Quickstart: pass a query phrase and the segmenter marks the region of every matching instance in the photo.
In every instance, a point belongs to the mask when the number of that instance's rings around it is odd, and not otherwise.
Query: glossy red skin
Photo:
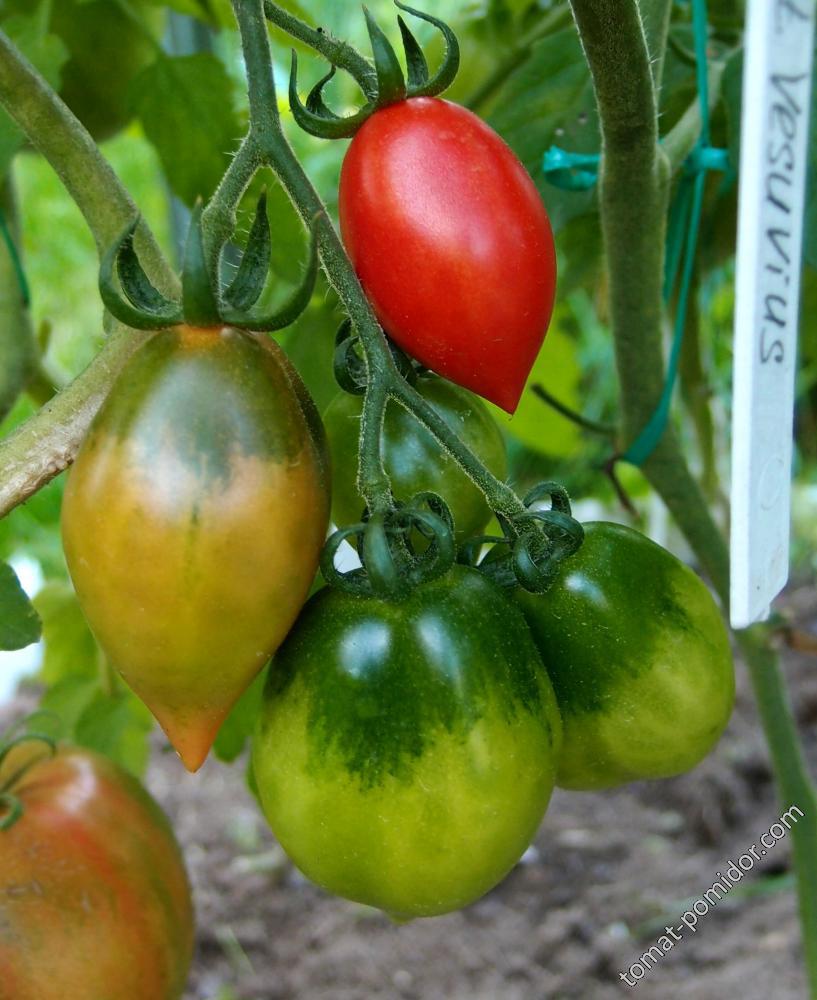
[[[555,250],[549,221],[539,194],[521,162],[493,130],[467,109],[436,98],[413,98],[379,110],[362,127],[350,145],[342,167],[339,197],[340,222],[344,242],[363,286],[383,327],[397,344],[433,371],[484,396],[510,413],[515,411],[528,375],[540,349],[552,313],[556,276]]]
[[[65,749],[50,759],[40,745],[28,743],[14,750],[0,768],[0,786],[32,755],[42,756],[11,789],[25,807],[21,818],[6,831],[0,831],[0,1000],[177,1000],[182,995],[189,970],[193,945],[193,916],[190,890],[181,854],[166,817],[139,783],[109,760],[86,750]]]

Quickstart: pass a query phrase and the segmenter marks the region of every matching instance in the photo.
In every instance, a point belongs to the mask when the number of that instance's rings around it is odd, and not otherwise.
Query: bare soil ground
[[[783,837],[741,882],[699,918],[695,932],[682,927],[680,937],[633,988],[618,978],[670,927],[679,928],[681,916],[710,887],[728,863],[748,851],[792,803],[778,803],[744,666],[738,664],[738,705],[728,731],[715,753],[691,774],[664,782],[643,783],[604,793],[556,793],[535,843],[511,875],[484,899],[458,914],[397,926],[377,912],[329,896],[307,882],[285,859],[243,783],[241,765],[229,768],[211,759],[197,776],[186,776],[171,753],[155,753],[147,784],[170,815],[186,854],[195,892],[198,921],[197,952],[185,1000],[613,1000],[633,993],[650,1000],[732,1000],[792,1000],[806,996],[800,957],[795,895],[789,881],[790,843]],[[817,766],[817,657],[785,649],[784,663],[810,763]],[[785,602],[800,628],[817,634],[817,595],[812,588],[790,592]]]

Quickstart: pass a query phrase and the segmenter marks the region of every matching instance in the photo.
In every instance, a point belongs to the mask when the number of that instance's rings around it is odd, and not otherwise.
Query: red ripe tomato
[[[474,391],[512,413],[541,346],[552,312],[556,275],[555,251],[548,216],[531,178],[509,147],[471,111],[437,98],[414,98],[394,104],[376,112],[357,133],[346,154],[340,180],[339,207],[342,236],[354,266],[383,328],[399,346],[435,372]]]

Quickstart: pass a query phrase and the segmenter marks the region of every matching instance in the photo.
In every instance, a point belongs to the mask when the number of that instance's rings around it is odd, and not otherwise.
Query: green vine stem
[[[28,305],[24,298],[20,275],[20,262],[21,246],[16,197],[12,177],[10,172],[0,183],[0,211],[5,229],[17,255],[16,262],[11,248],[0,242],[0,314],[3,318],[0,328],[0,423],[9,411],[37,368],[37,345]]]
[[[101,254],[138,212],[136,207],[86,130],[4,33],[0,32],[0,102],[56,171],[85,218]],[[85,371],[16,432],[0,442],[0,518],[65,469],[73,459],[89,425],[124,362],[147,335],[116,325],[101,351]],[[140,255],[156,286],[167,294],[177,294],[178,282],[145,223],[141,222],[138,237]]]
[[[611,317],[621,391],[622,438],[630,442],[651,416],[660,395],[664,376],[661,330],[661,305],[669,165],[666,154],[657,144],[656,100],[647,46],[636,0],[570,0],[594,82],[602,134],[602,165],[599,190],[602,226],[609,272]],[[746,660],[773,764],[779,794],[785,806],[796,804],[805,815],[792,831],[804,949],[811,998],[817,998],[817,796],[808,775],[777,658],[766,628],[758,627],[735,634]],[[669,428],[643,470],[671,511],[724,603],[728,606],[728,547],[683,456],[673,429]]]
[[[239,164],[234,162],[231,174],[215,195],[208,213],[221,225],[235,213],[235,197],[240,196],[260,163],[268,164],[279,178],[306,226],[316,229],[321,262],[329,281],[343,302],[362,345],[368,369],[368,388],[365,396],[359,467],[359,491],[372,512],[385,509],[392,501],[382,460],[379,433],[388,399],[393,399],[412,413],[452,456],[485,495],[492,508],[510,519],[523,512],[525,507],[510,487],[492,476],[430,405],[399,374],[384,336],[361,287],[323,203],[294,154],[281,129],[264,14],[283,27],[289,18],[276,4],[259,0],[232,0],[241,33],[251,98],[251,128]]]

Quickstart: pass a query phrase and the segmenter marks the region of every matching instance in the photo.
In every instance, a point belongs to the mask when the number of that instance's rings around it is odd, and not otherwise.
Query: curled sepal
[[[401,10],[433,25],[442,33],[445,45],[443,60],[437,72],[429,80],[427,64],[420,51],[425,70],[423,71],[416,54],[419,46],[401,18],[398,18],[404,45],[409,73],[408,97],[439,95],[453,83],[459,68],[460,58],[459,44],[455,33],[445,22],[426,13],[416,10],[396,0],[395,5]],[[407,43],[407,36],[411,39]]]
[[[354,594],[363,595],[372,594],[366,570],[361,567],[346,571],[339,570],[336,565],[335,560],[341,545],[351,539],[355,539],[355,547],[359,550],[362,539],[366,529],[366,523],[362,522],[337,530],[327,539],[320,557],[320,571],[327,584]]]
[[[271,238],[266,209],[266,192],[263,192],[258,201],[254,220],[240,264],[234,278],[223,294],[224,301],[229,308],[241,311],[249,310],[257,301],[260,296],[267,278],[271,257]]]
[[[23,805],[21,801],[17,796],[7,793],[0,793],[0,832],[8,830],[20,819],[23,813]]]
[[[420,494],[408,504],[396,506],[385,512],[375,512],[359,523],[335,532],[326,543],[321,558],[321,570],[328,583],[348,592],[392,600],[399,600],[407,596],[415,587],[437,578],[449,570],[454,563],[456,554],[450,512],[442,499],[433,494]],[[353,538],[361,557],[362,567],[342,573],[335,565],[335,558],[341,543]],[[410,538],[415,531],[428,542],[419,554]]]
[[[155,330],[178,324],[183,320],[181,306],[165,298],[151,283],[140,263],[134,245],[134,237],[140,220],[138,216],[123,231],[120,236],[103,255],[99,275],[99,291],[104,304],[111,314],[124,325],[137,329]],[[114,274],[115,270],[121,289],[120,293]]]
[[[369,580],[372,593],[376,596],[396,600],[407,596],[411,588],[411,582],[401,563],[402,561],[393,550],[393,543],[387,528],[387,515],[383,513],[375,513],[368,518],[360,552],[362,562]]]
[[[435,579],[445,574],[456,561],[456,548],[454,540],[454,522],[452,513],[443,498],[431,491],[416,494],[407,505],[398,509],[394,515],[395,521],[403,526],[403,541],[412,558],[407,575],[412,586]],[[418,554],[411,538],[415,531],[428,543],[423,551]]]
[[[437,18],[394,0],[399,9],[431,24],[443,34],[445,46],[444,58],[436,73],[431,77],[426,58],[417,40],[402,17],[397,16],[405,54],[408,79],[407,83],[394,48],[367,8],[363,7],[373,54],[374,72],[372,80],[355,77],[366,98],[366,103],[356,114],[340,117],[325,104],[322,91],[335,73],[335,66],[310,90],[305,105],[300,99],[297,80],[298,56],[293,49],[289,88],[290,107],[296,122],[309,134],[328,139],[352,137],[375,111],[410,97],[435,96],[443,92],[453,81],[459,68],[460,52],[456,36],[449,26]]]
[[[367,381],[367,371],[366,364],[358,349],[359,338],[353,332],[352,321],[348,319],[343,322],[336,335],[336,343],[333,361],[333,369],[336,381],[342,390],[353,395],[363,395],[366,389]]]
[[[365,5],[363,8],[372,49],[378,86],[377,104],[378,108],[403,100],[407,95],[406,84],[398,58],[390,42]]]
[[[0,831],[9,830],[23,815],[23,805],[19,797],[13,794],[13,789],[24,775],[36,764],[43,760],[42,755],[33,755],[26,758],[21,765],[7,777],[3,778],[0,788]],[[48,756],[53,756],[57,749],[56,741],[44,734],[36,733],[23,733],[5,743],[0,750],[0,768],[13,749],[25,743],[32,742],[44,744]]]
[[[512,545],[512,562],[514,574],[519,585],[532,593],[544,593],[553,582],[563,561],[579,549],[584,539],[584,531],[580,523],[567,514],[555,509],[539,511],[531,511],[514,521],[516,528],[525,525]]]
[[[305,107],[308,111],[318,115],[323,118],[339,120],[340,116],[331,111],[325,103],[323,99],[323,89],[332,79],[336,73],[336,67],[332,65],[328,73],[317,82],[308,95]]]
[[[223,320],[238,328],[259,332],[279,330],[293,323],[304,311],[308,305],[313,293],[318,271],[318,240],[316,232],[310,231],[307,267],[299,286],[279,308],[269,313],[254,311],[245,312],[222,308],[221,315]]]
[[[349,138],[354,135],[375,110],[374,106],[368,103],[356,114],[345,117],[337,116],[326,107],[321,98],[313,98],[314,88],[310,95],[312,106],[304,105],[299,96],[297,80],[297,54],[293,49],[291,71],[289,85],[289,98],[291,111],[296,122],[304,131],[320,138],[329,139]],[[325,77],[320,86],[326,83]]]
[[[222,316],[214,279],[209,269],[207,255],[205,251],[202,224],[203,203],[200,198],[196,203],[191,215],[185,248],[182,275],[183,309],[185,322],[194,327],[215,327],[221,322]]]
[[[511,517],[496,513],[504,534],[504,539],[494,539],[497,543],[479,564],[479,570],[504,587],[520,586],[531,592],[543,593],[551,586],[563,561],[579,549],[584,539],[584,531],[580,523],[572,517],[569,497],[566,490],[557,482],[545,482],[534,487],[524,498],[525,510]],[[471,547],[461,551],[460,561],[478,560],[480,547],[475,545],[492,539],[478,539],[466,544]],[[551,509],[530,509],[533,505],[550,498]]]
[[[559,483],[548,481],[537,485],[528,492],[523,499],[523,503],[526,508],[530,508],[536,503],[549,498],[551,502],[551,508],[571,516],[571,507],[568,493]]]

